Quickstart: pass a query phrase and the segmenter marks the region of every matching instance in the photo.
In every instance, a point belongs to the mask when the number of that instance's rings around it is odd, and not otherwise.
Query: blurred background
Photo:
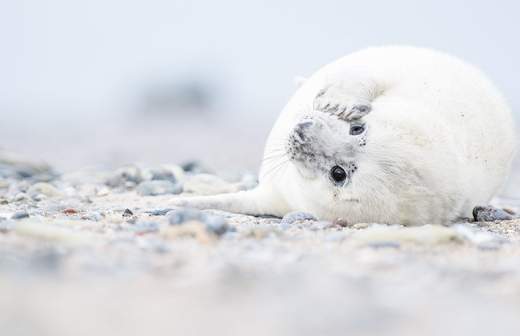
[[[364,47],[391,44],[405,44],[435,48],[452,53],[480,67],[503,91],[516,112],[520,106],[518,71],[520,48],[514,38],[520,27],[518,16],[519,7],[515,2],[463,1],[446,0],[425,2],[395,0],[390,2],[324,0],[319,2],[251,0],[247,1],[157,0],[140,1],[4,0],[0,2],[0,146],[5,149],[48,161],[64,171],[90,165],[113,166],[135,161],[152,163],[179,162],[196,158],[217,169],[256,170],[260,161],[264,141],[274,120],[295,89],[294,77],[308,75],[321,66],[341,56]]]

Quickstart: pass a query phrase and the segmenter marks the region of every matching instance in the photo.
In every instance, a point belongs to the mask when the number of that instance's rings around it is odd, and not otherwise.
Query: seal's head
[[[305,117],[296,124],[288,139],[287,152],[291,160],[303,178],[308,179],[320,179],[325,183],[338,187],[349,186],[358,168],[358,160],[366,145],[369,126],[363,117],[371,111],[370,105],[355,105],[350,110],[337,113],[332,113],[316,111],[311,115]]]

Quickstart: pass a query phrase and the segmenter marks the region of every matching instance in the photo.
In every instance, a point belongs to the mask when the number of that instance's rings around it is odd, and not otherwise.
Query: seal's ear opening
[[[344,113],[344,116],[341,116],[343,120],[350,121],[348,122],[358,120],[369,114],[371,110],[371,105],[369,104],[357,104],[359,105],[355,105],[346,113]]]

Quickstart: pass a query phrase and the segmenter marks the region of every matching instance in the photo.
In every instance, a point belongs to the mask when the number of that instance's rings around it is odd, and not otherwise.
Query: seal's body
[[[301,86],[286,106],[273,128],[266,145],[258,187],[252,190],[233,194],[175,199],[174,204],[244,213],[282,216],[291,211],[307,211],[321,219],[332,220],[339,218],[351,223],[366,222],[414,224],[451,222],[461,217],[469,217],[474,206],[487,203],[501,187],[509,172],[515,145],[514,125],[510,110],[500,93],[477,69],[453,57],[431,50],[408,47],[383,47],[367,49],[347,56],[320,69]]]

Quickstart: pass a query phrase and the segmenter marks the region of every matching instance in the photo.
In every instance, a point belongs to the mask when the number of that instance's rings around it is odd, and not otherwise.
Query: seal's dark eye
[[[353,135],[358,135],[364,132],[365,128],[365,126],[363,125],[351,125],[350,130],[350,134]]]
[[[347,175],[344,169],[339,166],[335,166],[331,168],[330,174],[332,179],[337,183],[345,181]]]

